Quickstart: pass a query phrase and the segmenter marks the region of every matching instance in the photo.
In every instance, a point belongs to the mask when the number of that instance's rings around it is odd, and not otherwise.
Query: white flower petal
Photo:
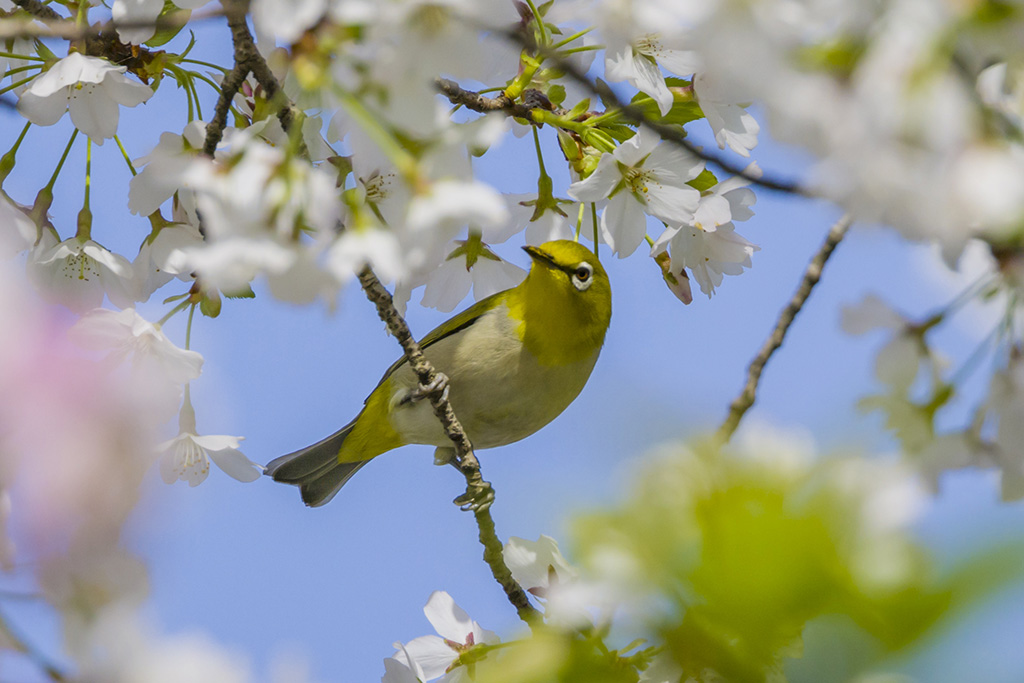
[[[423,673],[426,681],[442,676],[458,654],[444,642],[443,638],[433,635],[428,635],[413,639],[394,655],[395,659],[408,665],[412,668],[418,667]]]
[[[474,624],[466,612],[459,607],[448,593],[444,591],[433,591],[423,611],[428,620],[440,636],[460,644],[465,644],[467,636],[472,633]]]
[[[259,479],[263,472],[263,468],[249,459],[240,451],[234,448],[228,448],[220,450],[215,450],[211,448],[208,453],[211,460],[223,471],[230,476],[239,481],[247,483]],[[219,437],[233,440],[237,443],[237,438],[233,437]],[[198,437],[208,439],[213,437]]]
[[[578,201],[594,202],[608,197],[614,189],[622,180],[622,175],[618,166],[617,159],[611,154],[604,154],[600,159],[597,167],[590,176],[572,184],[568,189],[569,196]]]
[[[105,139],[111,138],[116,134],[119,117],[119,108],[116,102],[108,97],[93,84],[86,84],[79,89],[74,86],[70,88],[68,107],[72,121],[77,128],[99,144]]]
[[[609,202],[601,217],[601,229],[603,238],[616,254],[621,258],[631,255],[644,240],[646,232],[646,215],[643,208],[633,195],[626,193],[621,193],[613,197]]]

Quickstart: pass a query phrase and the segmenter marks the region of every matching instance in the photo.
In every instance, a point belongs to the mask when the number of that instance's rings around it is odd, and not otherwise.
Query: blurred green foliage
[[[675,448],[644,466],[630,496],[617,508],[584,515],[574,524],[575,555],[582,565],[580,582],[592,586],[578,595],[615,600],[615,609],[590,610],[591,623],[569,627],[553,615],[556,602],[548,602],[549,624],[526,639],[503,644],[476,665],[475,678],[488,683],[606,683],[688,681],[841,681],[871,675],[873,680],[907,680],[899,675],[901,658],[926,646],[928,639],[1000,588],[1024,577],[1024,551],[1019,544],[974,557],[943,572],[908,529],[928,500],[909,471],[897,463],[854,457],[816,458],[770,438],[748,453],[712,448]],[[669,664],[645,671],[656,654]],[[643,638],[618,651],[608,643]],[[586,614],[586,604],[570,605]]]

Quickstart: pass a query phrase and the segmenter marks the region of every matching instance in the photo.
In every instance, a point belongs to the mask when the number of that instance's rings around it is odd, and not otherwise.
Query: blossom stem
[[[214,90],[219,92],[220,86],[214,81],[208,77],[198,72],[188,72],[194,79],[198,79],[206,83],[211,86]]]
[[[593,234],[594,250],[595,256],[598,256],[599,239],[598,222],[596,207],[596,203],[591,203],[591,215],[593,226]]]
[[[531,11],[538,26],[542,45],[546,45],[549,39],[546,27],[544,21],[533,0],[526,0]]]
[[[596,45],[588,45],[571,48],[567,50],[562,51],[561,55],[567,55],[589,51],[594,51],[598,50],[605,49],[605,45],[594,44]]]
[[[0,88],[0,95],[4,94],[7,92],[27,83],[36,78],[37,74],[35,74],[26,78],[13,83],[3,88]],[[41,68],[37,65],[30,65],[32,66],[23,68],[20,70],[25,70],[25,68]],[[7,73],[13,73],[13,70]]]
[[[399,172],[411,185],[415,186],[417,178],[417,163],[415,158],[399,144],[389,131],[385,129],[380,119],[372,114],[359,99],[341,87],[335,86],[334,90],[344,108],[356,122],[382,150]]]
[[[581,202],[579,206],[576,225],[575,230],[575,241],[579,242],[581,234],[582,226],[582,222],[584,214],[586,207],[585,203]]]
[[[6,52],[0,52],[0,58],[16,59],[20,60],[29,61],[45,62],[47,60],[42,57],[31,55],[24,55]]]
[[[54,171],[49,181],[44,188],[51,192],[73,144],[78,134],[78,130],[76,128],[72,134]]]
[[[190,350],[191,333],[193,320],[196,307],[196,303],[192,302],[187,321],[185,343],[185,349]],[[186,383],[186,390],[188,386]]]
[[[16,162],[16,155],[32,123],[28,121],[23,128],[12,148],[0,158],[0,186],[13,169]]]
[[[588,27],[569,36],[551,45],[551,49],[556,50],[591,32],[596,27]]]
[[[231,70],[230,69],[216,64],[199,60],[188,58],[184,58],[179,61],[186,63],[194,64],[216,69],[225,73]]]
[[[194,304],[187,298],[186,298],[160,319],[155,325],[156,327],[160,328],[172,317],[186,307]]]
[[[86,240],[91,238],[91,231],[92,217],[90,205],[91,183],[91,158],[92,142],[91,138],[87,138],[86,147],[85,187],[84,194],[83,205],[78,215],[76,237],[82,240]]]
[[[114,139],[132,175],[136,177],[137,172],[118,135],[114,134]]]
[[[540,177],[543,178],[549,178],[545,168],[542,151],[539,139],[539,134],[536,127],[532,127],[533,137],[538,161]]]

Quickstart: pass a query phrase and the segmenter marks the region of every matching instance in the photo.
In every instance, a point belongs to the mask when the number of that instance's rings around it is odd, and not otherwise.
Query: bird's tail
[[[315,507],[323,505],[330,501],[341,488],[368,460],[355,462],[338,462],[338,456],[342,443],[351,431],[355,423],[354,421],[334,434],[310,446],[275,459],[266,465],[265,474],[277,481],[299,486],[303,502],[308,506]]]

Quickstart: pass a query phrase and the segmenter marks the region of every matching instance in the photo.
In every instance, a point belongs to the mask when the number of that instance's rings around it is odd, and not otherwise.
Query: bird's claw
[[[494,491],[490,483],[485,481],[480,481],[476,483],[469,484],[465,493],[453,500],[453,503],[459,506],[462,511],[482,512],[490,507],[494,501],[495,497]]]
[[[444,373],[436,372],[433,380],[427,385],[420,384],[409,394],[406,400],[412,403],[416,403],[439,392],[442,399],[447,401],[449,392],[449,379]]]

